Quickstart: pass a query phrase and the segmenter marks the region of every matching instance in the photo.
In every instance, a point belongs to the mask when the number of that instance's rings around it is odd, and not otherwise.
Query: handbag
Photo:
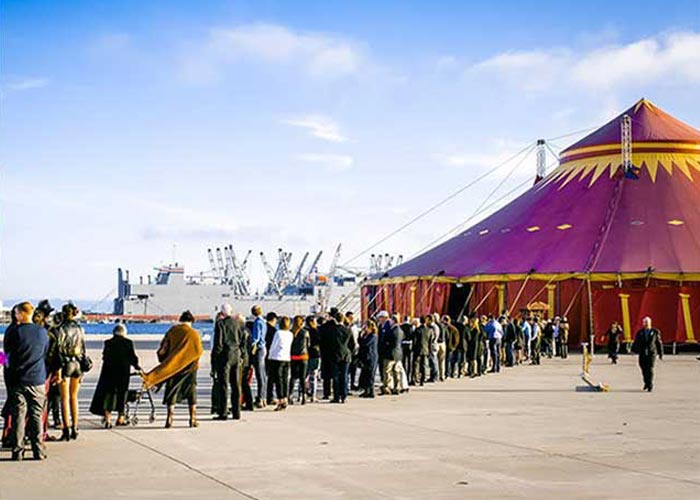
[[[84,355],[80,358],[79,364],[80,362],[80,368],[83,373],[86,373],[90,371],[93,367],[93,363],[92,359],[86,354],[82,354]]]

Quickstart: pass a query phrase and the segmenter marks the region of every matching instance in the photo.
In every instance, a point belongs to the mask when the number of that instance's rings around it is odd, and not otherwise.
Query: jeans
[[[374,396],[374,383],[376,375],[377,365],[376,360],[362,364],[359,380],[359,385],[366,395],[370,396]]]
[[[448,371],[447,375],[452,378],[461,377],[462,373],[463,361],[463,351],[455,350],[449,353]],[[454,374],[456,370],[456,375]]]
[[[310,358],[308,362],[307,373],[308,371],[308,386],[309,394],[314,401],[316,397],[318,375],[320,363],[320,358]]]
[[[264,346],[259,346],[253,358],[253,366],[257,383],[256,396],[256,401],[263,401],[267,393],[267,381],[265,361],[266,357],[266,347]]]
[[[289,388],[289,398],[292,399],[295,381],[298,380],[298,396],[300,401],[305,401],[306,390],[305,387],[305,383],[307,375],[308,365],[308,360],[293,360],[291,363],[291,374]]]
[[[46,396],[45,385],[33,386],[24,386],[20,385],[11,387],[8,396],[13,421],[12,438],[12,446],[14,454],[24,452],[25,420],[32,449],[34,453],[44,453],[44,445],[42,441],[42,417]]]
[[[345,401],[348,393],[348,377],[349,363],[346,361],[340,361],[333,364],[334,371],[333,374],[333,401]]]
[[[512,367],[515,363],[513,344],[513,342],[506,342],[505,348],[506,358],[506,366]]]
[[[491,355],[493,364],[492,369],[493,372],[500,372],[500,359],[501,339],[489,339],[489,348]]]
[[[430,378],[429,380],[433,382],[438,379],[438,362],[437,351],[431,351],[429,358]]]
[[[248,410],[253,410],[254,402],[250,383],[254,372],[252,365],[248,364],[242,368],[241,383],[241,389],[244,407]]]

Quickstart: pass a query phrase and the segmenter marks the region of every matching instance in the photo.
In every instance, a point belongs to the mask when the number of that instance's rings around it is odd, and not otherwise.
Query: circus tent
[[[547,303],[547,316],[566,315],[572,326],[572,343],[595,332],[598,341],[613,320],[621,322],[628,340],[644,315],[650,315],[662,332],[664,342],[694,342],[700,334],[700,131],[682,122],[643,99],[622,114],[560,153],[558,168],[499,211],[429,251],[394,268],[363,288],[363,313],[368,316],[379,307],[412,316],[432,311],[457,313],[475,310],[478,314],[508,309],[514,313],[536,303]],[[625,144],[631,147],[631,165],[623,162]],[[622,121],[628,120],[629,141],[623,141]]]

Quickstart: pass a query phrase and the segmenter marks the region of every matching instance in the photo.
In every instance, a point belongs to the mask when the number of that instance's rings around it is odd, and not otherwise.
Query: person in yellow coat
[[[172,427],[175,404],[187,400],[189,407],[189,427],[199,427],[196,415],[196,400],[197,373],[199,366],[199,362],[203,349],[199,332],[192,327],[195,318],[190,311],[184,311],[179,319],[179,323],[170,328],[166,333],[157,352],[159,364],[143,375],[143,383],[145,388],[160,386],[165,383],[164,399],[163,404],[167,405],[166,429]]]

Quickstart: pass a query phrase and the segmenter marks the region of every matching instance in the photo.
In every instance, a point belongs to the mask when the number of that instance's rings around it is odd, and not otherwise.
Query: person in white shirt
[[[288,403],[289,380],[291,356],[291,349],[294,337],[293,333],[290,331],[291,319],[284,315],[279,322],[280,327],[275,333],[270,348],[268,359],[270,366],[271,381],[276,392],[277,398],[277,404],[275,411],[286,410]]]

